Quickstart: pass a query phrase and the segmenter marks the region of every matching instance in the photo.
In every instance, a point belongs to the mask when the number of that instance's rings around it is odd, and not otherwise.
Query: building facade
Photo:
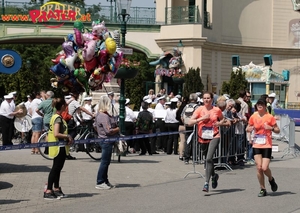
[[[236,0],[228,0],[224,1],[216,0],[160,0],[156,2],[156,18],[157,22],[162,24],[159,36],[155,41],[160,48],[164,51],[168,51],[177,44],[180,39],[184,45],[183,54],[183,59],[186,69],[191,67],[195,68],[199,67],[201,71],[201,77],[206,89],[219,93],[221,89],[223,81],[229,81],[232,68],[232,55],[239,55],[241,65],[246,65],[252,62],[257,65],[264,66],[264,54],[271,54],[273,59],[272,70],[282,75],[282,70],[288,70],[290,73],[289,85],[287,93],[287,108],[300,108],[300,89],[297,82],[300,82],[300,20],[299,13],[300,7],[295,0],[248,0],[244,1]],[[279,96],[281,91],[275,91],[275,87],[268,92],[275,92]],[[175,12],[176,10],[181,12],[180,19]]]

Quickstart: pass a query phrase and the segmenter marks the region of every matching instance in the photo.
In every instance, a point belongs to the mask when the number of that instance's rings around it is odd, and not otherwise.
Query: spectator
[[[104,138],[115,137],[119,135],[119,128],[115,122],[114,117],[113,119],[112,115],[108,113],[111,112],[111,106],[112,108],[111,99],[107,96],[104,95],[100,97],[99,104],[99,110],[96,115],[94,126],[96,127],[98,135],[98,138]],[[108,170],[111,160],[112,151],[113,145],[115,143],[109,142],[100,142],[100,144],[102,152],[102,157],[101,161],[97,175],[96,185],[95,188],[98,189],[108,190],[114,187],[115,186],[111,185],[108,179]]]
[[[63,193],[59,183],[61,171],[64,165],[66,157],[69,151],[69,147],[73,142],[73,138],[68,134],[68,130],[67,123],[62,119],[61,114],[65,109],[67,105],[64,99],[60,98],[54,98],[51,106],[56,108],[56,113],[51,117],[49,125],[48,138],[48,143],[59,141],[63,139],[68,143],[64,146],[49,146],[49,157],[53,157],[53,165],[49,174],[48,178],[47,189],[44,193],[44,199],[51,200],[59,198],[66,197],[67,196]],[[54,186],[54,191],[53,189]]]
[[[136,134],[147,134],[152,133],[153,125],[153,117],[151,113],[147,110],[148,108],[148,103],[144,102],[142,104],[143,111],[139,112],[136,122]],[[139,141],[141,149],[141,153],[138,155],[145,155],[148,150],[148,155],[152,155],[151,147],[150,145],[149,138],[147,137],[143,138],[140,138]]]
[[[125,135],[132,135],[134,134],[136,118],[135,114],[134,114],[132,109],[128,106],[130,102],[130,99],[127,98],[125,104]],[[135,140],[130,140],[129,139],[127,148],[131,147],[134,152],[135,146]],[[128,153],[128,150],[127,151]]]
[[[183,97],[183,99],[177,111],[176,112],[176,118],[179,122],[179,126],[178,131],[180,132],[179,135],[180,139],[179,148],[179,160],[183,161],[183,159],[185,147],[186,140],[185,139],[185,135],[184,131],[186,130],[185,126],[181,118],[181,116],[182,112],[188,101],[188,97]]]
[[[38,107],[41,103],[42,102],[40,92],[37,92],[35,95],[35,99],[31,102],[29,112],[31,113],[32,123],[32,134],[31,143],[37,143],[43,129],[43,118],[40,114],[36,112],[38,108]],[[38,148],[32,148],[31,154],[40,154]]]
[[[20,110],[14,112],[10,104],[11,103],[13,99],[13,95],[9,94],[11,95],[6,95],[4,96],[4,100],[1,104],[0,109],[0,124],[2,135],[2,139],[3,145],[13,145],[12,141],[12,137],[13,137],[12,133],[14,130],[14,125],[13,120],[15,115],[24,113],[22,109],[18,109]]]
[[[166,126],[168,132],[174,132],[178,131],[179,126],[179,122],[176,118],[177,106],[178,100],[179,102],[178,98],[173,98],[169,101],[171,101],[170,108],[167,109],[166,112],[165,122]],[[171,134],[173,135],[169,135],[167,143],[167,154],[171,155],[173,151],[175,155],[178,155],[178,134]]]
[[[187,131],[185,135],[185,143],[184,160],[185,164],[189,164],[189,162],[192,152],[192,144],[191,142],[187,143],[187,139],[188,139],[192,132],[194,127],[189,125],[190,118],[191,118],[193,113],[199,106],[197,103],[198,96],[194,93],[191,93],[189,96],[189,102],[184,108],[182,111],[181,116],[182,122],[184,123],[186,131]],[[193,141],[193,140],[194,139],[190,140]]]

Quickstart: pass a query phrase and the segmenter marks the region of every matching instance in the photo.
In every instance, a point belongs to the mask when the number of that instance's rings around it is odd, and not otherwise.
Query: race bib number
[[[202,133],[201,138],[206,139],[213,139],[213,128],[211,127],[202,127]]]
[[[266,136],[264,135],[255,135],[254,138],[254,143],[257,144],[262,144],[260,145],[266,144]]]

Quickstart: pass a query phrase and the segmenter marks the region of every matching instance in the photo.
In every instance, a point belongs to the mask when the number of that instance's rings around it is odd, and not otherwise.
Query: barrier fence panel
[[[193,128],[192,136],[189,137],[192,137],[191,141],[188,143],[192,143],[192,159],[193,171],[188,172],[184,177],[185,178],[190,174],[199,174],[200,177],[204,178],[204,175],[203,177],[202,173],[196,171],[195,166],[196,164],[200,164],[205,161],[204,160],[202,153],[200,144],[198,142],[197,125],[194,125],[194,130]],[[189,141],[188,139],[187,142]]]
[[[294,157],[297,157],[299,155],[300,151],[296,148],[295,139],[295,121],[293,119],[289,118],[290,122],[289,123],[289,137],[288,144],[289,144],[287,148],[284,151],[284,153],[282,157],[281,158],[285,157],[286,156],[290,155]]]

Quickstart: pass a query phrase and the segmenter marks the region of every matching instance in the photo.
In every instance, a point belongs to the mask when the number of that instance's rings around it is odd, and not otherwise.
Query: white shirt
[[[165,110],[164,106],[160,103],[157,103],[156,107],[155,105],[155,110]]]
[[[136,119],[136,117],[134,113],[133,114],[133,110],[132,110],[127,106],[125,106],[125,111],[126,115],[125,118],[125,122],[134,122]]]
[[[39,99],[36,98],[31,102],[30,107],[31,113],[31,117],[32,119],[41,117],[43,117],[39,115],[36,111],[36,110],[41,102],[43,102]]]
[[[9,116],[9,114],[11,114],[13,112],[12,107],[5,99],[1,104],[0,109],[0,115],[4,116],[10,119],[13,119],[14,116]]]
[[[29,110],[31,103],[30,101],[26,101],[28,102],[24,102],[26,103],[24,104],[27,110],[27,114],[30,115],[29,112]]]
[[[81,106],[79,102],[75,100],[72,100],[68,105],[68,111],[71,116],[73,116],[75,111],[77,110],[75,109],[77,109]]]
[[[176,119],[176,115],[177,109],[172,109],[168,108],[166,111],[165,123],[178,123],[180,122]]]
[[[15,109],[15,103],[13,99],[10,104],[10,107],[11,105],[13,112]]]
[[[88,114],[82,111],[82,114],[81,112],[83,120],[91,120],[92,118],[93,117]],[[92,113],[92,106],[89,104],[85,104],[84,107],[86,109],[91,113]]]

